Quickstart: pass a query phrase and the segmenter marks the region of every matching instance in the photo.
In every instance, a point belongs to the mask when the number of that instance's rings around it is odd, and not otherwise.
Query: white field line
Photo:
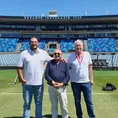
[[[96,95],[118,95],[118,93],[101,93],[103,92],[95,93],[94,92],[91,94]],[[0,95],[21,95],[23,93],[9,93],[1,92]],[[73,93],[67,93],[67,95],[73,95]],[[44,95],[48,95],[48,93],[44,93]]]

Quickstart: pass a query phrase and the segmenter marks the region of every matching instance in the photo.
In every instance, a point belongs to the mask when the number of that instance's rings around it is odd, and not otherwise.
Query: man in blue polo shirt
[[[62,52],[60,50],[56,49],[54,52],[54,59],[48,62],[45,73],[45,77],[49,85],[48,90],[51,103],[51,108],[52,118],[57,118],[58,116],[58,98],[59,100],[61,109],[62,117],[63,118],[68,118],[67,100],[66,87],[68,84],[69,78],[70,80],[69,72],[69,68],[68,63],[66,63],[61,60],[62,58]]]

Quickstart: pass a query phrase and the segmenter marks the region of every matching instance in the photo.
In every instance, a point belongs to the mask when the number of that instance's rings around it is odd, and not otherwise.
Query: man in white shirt
[[[33,95],[34,95],[35,105],[36,106],[35,113],[35,118],[42,118],[42,106],[43,88],[43,78],[44,68],[44,64],[46,61],[50,61],[52,59],[48,54],[47,52],[38,48],[38,39],[34,37],[33,36],[30,40],[30,48],[26,50],[23,51],[20,56],[20,59],[17,65],[17,70],[19,77],[19,78],[22,83],[22,90],[24,102],[23,111],[23,118],[30,118],[30,108],[32,100]],[[22,69],[23,67],[23,71],[22,73]]]
[[[91,90],[91,86],[94,82],[93,81],[93,76],[92,61],[89,53],[84,51],[83,50],[83,44],[81,40],[76,40],[75,43],[75,52],[73,53],[69,56],[68,61],[70,64],[71,69],[70,74],[71,85],[74,97],[75,102],[76,112],[77,118],[82,118],[82,113],[83,115],[81,107],[81,90],[83,93],[85,102],[86,102],[87,111],[89,116],[89,118],[95,118],[93,107],[92,101]]]

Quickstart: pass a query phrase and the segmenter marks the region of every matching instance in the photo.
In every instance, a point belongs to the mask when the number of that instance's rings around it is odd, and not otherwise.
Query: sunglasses
[[[54,53],[54,55],[58,55],[58,56],[62,54],[60,53]]]

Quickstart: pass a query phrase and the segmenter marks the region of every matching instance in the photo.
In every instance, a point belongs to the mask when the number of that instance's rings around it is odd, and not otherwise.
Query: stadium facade
[[[57,16],[53,17],[47,16],[0,16],[0,50],[1,54],[13,53],[17,53],[26,49],[29,47],[28,40],[31,37],[36,37],[40,39],[40,43],[39,47],[49,52],[50,54],[55,48],[59,48],[63,51],[61,52],[66,52],[66,53],[74,50],[74,42],[76,39],[80,39],[83,41],[84,45],[84,50],[86,50],[93,54],[98,54],[96,55],[103,54],[101,55],[110,54],[113,56],[111,58],[113,62],[114,56],[118,51],[118,15],[102,15],[100,16]],[[98,55],[97,58],[98,60]]]

